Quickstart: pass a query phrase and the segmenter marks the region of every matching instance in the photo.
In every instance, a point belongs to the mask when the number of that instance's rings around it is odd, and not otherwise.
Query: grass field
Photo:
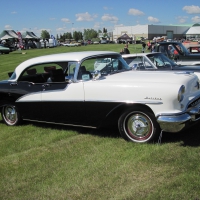
[[[187,200],[200,200],[200,183],[199,179],[200,175],[200,137],[199,124],[190,129],[180,133],[163,133],[161,144],[138,144],[127,142],[121,138],[116,128],[94,130],[64,126],[60,126],[31,123],[25,123],[21,126],[13,127],[6,126],[0,116],[0,200],[7,200],[97,200]],[[119,52],[123,45],[113,44],[91,45],[79,47],[59,47],[48,49],[43,49],[23,50],[24,54],[18,51],[13,52],[7,55],[0,55],[0,79],[7,79],[7,73],[14,70],[17,65],[26,59],[42,55],[63,52],[93,50],[109,50]],[[141,45],[129,45],[130,53],[141,52]]]

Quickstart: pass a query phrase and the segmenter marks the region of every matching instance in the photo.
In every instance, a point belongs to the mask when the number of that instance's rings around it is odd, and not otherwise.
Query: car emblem
[[[146,97],[143,99],[156,100],[162,100],[162,98],[152,97]]]

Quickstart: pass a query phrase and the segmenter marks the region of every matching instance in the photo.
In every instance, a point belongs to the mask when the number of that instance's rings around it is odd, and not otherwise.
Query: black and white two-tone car
[[[137,142],[141,143],[154,141],[159,135],[161,130],[169,132],[177,132],[199,121],[200,113],[200,97],[199,78],[193,73],[179,72],[135,71],[127,64],[120,54],[115,52],[99,51],[86,51],[84,52],[77,52],[48,55],[30,59],[17,66],[14,72],[9,74],[11,78],[0,82],[0,106],[2,118],[6,124],[12,126],[20,124],[23,120],[85,127],[96,128],[106,125],[111,127],[118,126],[119,131],[124,138],[133,142]]]

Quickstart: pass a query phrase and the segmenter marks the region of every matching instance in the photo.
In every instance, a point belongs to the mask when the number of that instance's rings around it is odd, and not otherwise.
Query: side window
[[[137,56],[135,59],[135,61],[137,64],[137,68],[140,69],[144,69],[144,65],[143,60],[141,56]]]
[[[56,70],[62,70],[62,68],[59,64],[55,63],[47,63],[45,64],[41,64],[32,66],[24,70],[24,71],[19,78],[18,82],[19,81],[26,81],[36,83],[43,83],[47,82],[51,75],[51,71]]]
[[[76,66],[77,63],[75,62],[69,62],[68,64],[68,68],[67,72],[66,76],[67,74],[66,78],[72,80],[74,77]]]
[[[92,72],[94,71],[94,67],[95,61],[97,59],[90,59],[83,61],[79,69],[78,75],[77,78],[78,80],[82,80],[86,81],[92,79]]]
[[[133,57],[129,58],[125,58],[125,60],[130,67],[134,67],[136,63],[137,65],[140,61],[141,63],[141,58],[137,57]]]
[[[156,67],[153,67],[151,63],[145,58],[144,59],[144,65],[146,69],[154,69]]]
[[[176,46],[176,47],[181,55],[182,54],[183,54],[184,51],[181,46],[177,45]],[[177,52],[177,54],[178,54],[178,53]]]

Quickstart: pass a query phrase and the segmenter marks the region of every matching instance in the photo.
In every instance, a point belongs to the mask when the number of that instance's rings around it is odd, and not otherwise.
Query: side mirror
[[[138,66],[137,64],[133,64],[132,66],[132,70],[137,70]]]
[[[93,80],[96,80],[100,78],[101,76],[101,72],[99,70],[95,70],[97,71],[94,71],[93,76]]]

